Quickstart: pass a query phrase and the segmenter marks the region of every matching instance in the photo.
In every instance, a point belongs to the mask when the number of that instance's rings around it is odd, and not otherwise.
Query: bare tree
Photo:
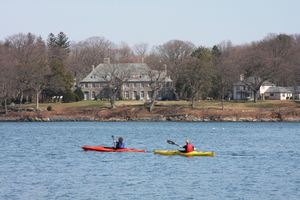
[[[133,53],[133,51],[130,47],[126,42],[121,42],[121,44],[116,47],[118,48],[114,49],[114,54],[112,58],[112,62],[117,63],[131,63],[136,62],[136,58]]]
[[[7,104],[8,100],[14,97],[16,90],[15,85],[16,87],[15,80],[15,73],[14,75],[15,70],[15,66],[12,57],[7,49],[7,46],[1,43],[0,44],[0,72],[1,70],[0,77],[0,102],[4,101],[3,102],[6,115],[8,113],[8,109]]]
[[[292,47],[290,53],[289,59],[291,62],[290,61],[289,73],[287,77],[291,79],[292,83],[290,84],[294,86],[299,86],[300,84],[300,47],[300,35],[295,35],[294,45]]]
[[[257,97],[260,88],[264,81],[268,80],[273,77],[270,69],[271,69],[266,63],[264,57],[265,52],[263,50],[259,44],[253,43],[250,47],[243,49],[245,50],[242,59],[243,57],[243,67],[245,74],[246,79],[241,80],[251,89],[249,90],[253,91],[254,97],[254,101],[256,104],[257,100],[258,96]]]
[[[223,42],[218,45],[213,47],[212,51],[213,55],[213,62],[215,69],[215,83],[218,89],[218,92],[220,96],[222,110],[224,110],[224,101],[225,95],[228,95],[228,91],[230,91],[235,79],[234,77],[237,77],[239,73],[234,62],[236,60],[234,52],[235,52],[230,41],[226,41],[228,42]]]
[[[156,52],[159,56],[160,54],[160,59],[163,64],[167,64],[168,68],[168,73],[170,76],[174,84],[173,85],[173,91],[175,95],[175,98],[178,99],[179,97],[177,89],[178,84],[177,83],[180,78],[182,74],[181,72],[184,60],[190,56],[195,49],[195,45],[190,42],[178,40],[171,40],[159,46],[155,49],[155,54]]]
[[[29,84],[30,88],[34,90],[35,91],[36,101],[36,109],[39,109],[39,105],[40,95],[41,91],[46,88],[47,84],[46,77],[50,74],[50,70],[49,67],[46,62],[47,58],[46,47],[45,43],[41,38],[37,38],[35,45],[34,53],[36,57],[36,61],[32,62],[30,68],[28,69],[30,72],[30,79]]]
[[[284,70],[289,53],[290,45],[290,38],[285,35],[270,35],[263,40],[259,42],[252,43],[251,45],[244,49],[243,61],[242,60],[245,76],[248,78],[243,81],[254,93],[254,102],[257,102],[258,92],[262,84],[267,80],[272,81],[276,81],[280,75]]]
[[[163,89],[169,78],[168,79],[166,68],[167,70],[167,66],[162,64],[158,62],[159,63],[152,63],[151,66],[148,71],[149,83],[149,85],[151,89],[151,101],[149,107],[149,112],[153,112],[152,111],[154,108],[158,93],[158,92],[162,92]]]
[[[115,102],[122,89],[122,85],[130,79],[132,75],[132,69],[128,66],[121,65],[115,64],[104,64],[100,66],[99,65],[96,69],[95,75],[99,77],[100,77],[107,82],[106,87],[107,94],[111,105],[111,109],[116,108]]]
[[[103,62],[104,58],[111,57],[113,58],[115,45],[110,41],[106,39],[103,37],[92,37],[78,43],[74,43],[71,47],[71,51],[70,54],[68,58],[68,63],[69,69],[73,74],[76,79],[76,81],[80,81],[83,78],[91,71],[92,67],[92,66],[96,66],[101,63]]]
[[[139,43],[135,45],[134,45],[133,49],[135,53],[139,58],[139,62],[144,63],[144,61],[148,48],[148,44],[144,43]]]
[[[42,63],[44,67],[46,65],[45,52],[45,45],[41,38],[34,35],[30,33],[26,34],[21,33],[16,35],[11,36],[6,39],[7,50],[12,56],[14,64],[16,69],[15,74],[18,91],[18,95],[20,99],[20,105],[23,100],[24,91],[32,89],[31,86],[32,81],[35,81],[34,76],[34,68],[42,68],[42,69],[38,70],[43,72],[43,67],[39,64]],[[36,75],[40,76],[40,72]],[[44,81],[44,77],[42,77],[42,81]]]
[[[266,54],[265,58],[266,60],[266,64],[272,68],[273,72],[273,81],[274,81],[279,85],[283,86],[287,86],[291,84],[291,80],[288,78],[289,72],[291,68],[291,52],[293,45],[294,41],[293,37],[283,34],[275,35],[277,34],[271,34],[261,41],[262,48],[263,48]]]

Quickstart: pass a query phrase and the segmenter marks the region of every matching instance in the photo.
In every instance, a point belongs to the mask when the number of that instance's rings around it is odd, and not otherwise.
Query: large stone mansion
[[[113,68],[117,70],[131,70],[131,74],[129,79],[122,84],[120,93],[118,97],[119,99],[136,100],[150,100],[152,91],[150,85],[151,79],[148,72],[159,72],[154,70],[150,70],[149,66],[144,63],[127,63],[111,64],[109,59],[105,59],[104,62],[95,67],[93,67],[91,72],[82,80],[81,80],[79,84],[84,94],[84,100],[91,100],[107,98],[104,92],[108,83],[108,82],[103,76],[104,70],[109,68]],[[166,75],[166,71],[162,72],[165,73],[161,82],[162,86],[161,89],[156,96],[157,99],[170,99],[173,97],[172,88],[172,81],[169,76]]]

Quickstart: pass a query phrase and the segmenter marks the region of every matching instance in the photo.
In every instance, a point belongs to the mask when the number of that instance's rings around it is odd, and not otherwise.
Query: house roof
[[[262,84],[262,86],[277,86],[275,84],[267,80],[268,81],[264,81]]]
[[[267,89],[266,92],[269,93],[292,93],[292,92],[289,88],[283,87],[271,87]]]
[[[109,70],[116,70],[120,72],[130,72],[131,74],[131,78],[127,81],[129,82],[146,81],[150,81],[150,78],[148,74],[150,70],[150,69],[147,64],[143,63],[120,63],[118,64],[100,64],[95,68],[82,80],[79,82],[104,82],[108,81],[104,78],[106,72]],[[165,77],[165,81],[170,82],[172,81],[169,77]],[[158,71],[153,70],[151,71],[158,74]],[[165,73],[167,72],[162,72]]]
[[[244,82],[253,83],[254,81],[250,76],[250,80],[249,78],[244,81],[246,82],[240,81],[240,80],[233,84],[235,86],[241,86],[248,85]],[[264,81],[262,84],[262,86],[275,86],[275,84],[269,81]]]
[[[300,86],[297,86],[293,87],[287,87],[288,90],[295,92],[300,93]]]

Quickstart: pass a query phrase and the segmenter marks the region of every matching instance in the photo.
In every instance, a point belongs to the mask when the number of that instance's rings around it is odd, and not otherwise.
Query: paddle
[[[180,145],[171,140],[167,140],[167,143],[170,144],[175,145],[181,148],[182,148],[184,147]],[[196,148],[194,146],[194,151],[196,151]]]
[[[113,134],[111,137],[112,137],[113,143],[113,147],[114,149],[116,145],[115,141],[115,138]]]
[[[169,144],[178,146],[178,147],[182,148],[182,146],[178,144],[171,140],[169,140],[165,141]]]

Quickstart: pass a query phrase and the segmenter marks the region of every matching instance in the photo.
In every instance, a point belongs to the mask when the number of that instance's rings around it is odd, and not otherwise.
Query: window
[[[145,95],[143,90],[142,92],[141,90],[140,97],[142,99],[144,99],[144,95]]]
[[[137,91],[134,91],[133,94],[133,100],[136,100],[137,98]]]
[[[89,100],[89,93],[88,92],[84,92],[84,100]]]
[[[95,88],[96,84],[94,83],[92,83],[92,88]]]
[[[270,93],[270,96],[274,96],[274,93]]]
[[[125,99],[129,99],[129,91],[125,91],[125,95],[124,93]]]
[[[85,88],[88,88],[88,83],[85,83]]]
[[[151,99],[152,97],[152,91],[148,91],[147,95],[147,99]]]
[[[145,84],[143,83],[141,83],[141,87],[144,88],[145,86]]]
[[[92,98],[92,100],[95,99],[95,95],[96,97],[95,92],[92,92],[91,100]]]
[[[137,87],[137,83],[134,83],[133,87],[136,88]]]
[[[162,96],[162,92],[161,91],[157,91],[157,97],[161,97]]]

